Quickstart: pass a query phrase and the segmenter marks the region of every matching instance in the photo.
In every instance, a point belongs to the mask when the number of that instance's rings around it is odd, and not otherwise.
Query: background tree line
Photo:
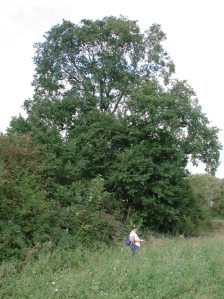
[[[89,244],[94,240],[109,242],[120,239],[124,223],[137,222],[147,228],[158,231],[191,234],[207,216],[202,201],[198,200],[198,193],[191,188],[196,182],[190,178],[186,166],[190,160],[196,166],[201,160],[205,165],[208,173],[214,174],[219,162],[219,151],[221,147],[218,138],[218,129],[210,125],[199,104],[195,93],[186,81],[180,81],[174,78],[175,68],[174,64],[162,45],[166,37],[159,25],[153,24],[146,32],[142,33],[136,21],[129,20],[123,17],[106,17],[101,20],[82,20],[80,25],[65,21],[51,28],[44,36],[44,42],[35,44],[34,62],[36,66],[33,83],[35,89],[33,98],[24,101],[24,107],[27,117],[13,117],[6,134],[0,137],[1,234],[0,251],[2,256],[9,256],[15,253],[22,253],[26,247],[39,242],[53,241],[56,245],[61,242],[74,247],[77,241]]]

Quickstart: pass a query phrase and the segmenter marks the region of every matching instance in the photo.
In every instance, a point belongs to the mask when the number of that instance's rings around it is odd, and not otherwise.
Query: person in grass
[[[131,244],[130,242],[130,246],[132,253],[133,256],[137,253],[140,248],[141,244],[142,241],[143,243],[143,240],[138,237],[137,233],[137,229],[138,229],[136,225],[133,225],[132,230],[130,233],[129,237]]]

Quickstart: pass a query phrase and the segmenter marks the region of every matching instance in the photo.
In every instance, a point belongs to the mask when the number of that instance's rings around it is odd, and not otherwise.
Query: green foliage
[[[1,179],[0,184],[0,227],[1,231],[0,240],[0,245],[1,259],[15,255],[23,258],[27,249],[28,248],[50,240],[54,244],[65,243],[70,247],[74,248],[81,243],[90,246],[93,241],[102,240],[105,242],[110,242],[119,238],[121,233],[120,224],[108,211],[114,208],[110,201],[110,194],[105,191],[104,186],[104,180],[99,176],[85,183],[66,186],[55,185],[45,180],[45,168],[40,157],[44,158],[41,148],[32,143],[30,136],[14,135],[0,137],[0,144],[1,170],[0,175]],[[50,197],[55,194],[54,200]],[[54,187],[54,192],[50,189]],[[60,193],[59,186],[62,189]]]
[[[41,147],[33,146],[30,136],[0,136],[0,159],[1,163],[0,182],[0,217],[1,239],[0,244],[1,258],[9,256],[15,253],[22,254],[26,247],[41,240],[45,239],[43,234],[46,227],[46,219],[50,213],[48,203],[45,201],[46,193],[43,188],[43,183],[41,179],[41,172],[42,166],[40,158]]]
[[[77,183],[74,187],[73,203],[64,207],[60,213],[60,226],[64,228],[70,235],[68,237],[74,236],[78,244],[85,244],[85,246],[91,246],[99,241],[102,241],[106,243],[112,242],[116,242],[121,238],[123,230],[119,221],[119,212],[114,205],[110,195],[105,189],[103,177],[99,176],[85,183]],[[73,237],[70,240],[65,236],[68,240],[68,246],[74,246]],[[58,241],[62,244],[64,239]]]
[[[191,186],[193,190],[197,200],[200,204],[202,206],[211,214],[214,215],[224,215],[224,188],[223,179],[220,179],[213,176],[209,174],[202,174],[200,175],[192,175],[188,178],[190,185]]]
[[[36,53],[33,61],[36,67],[33,84],[35,88],[33,99],[24,101],[24,108],[27,114],[26,119],[21,116],[12,119],[5,141],[4,151],[0,152],[0,169],[2,178],[5,173],[10,173],[10,180],[1,183],[4,217],[12,214],[17,221],[13,221],[11,232],[6,232],[5,242],[11,238],[18,225],[24,227],[21,239],[30,246],[34,242],[52,241],[54,243],[66,242],[70,248],[76,246],[72,239],[82,243],[91,244],[92,240],[115,241],[120,238],[121,224],[136,221],[146,227],[165,232],[192,234],[196,232],[198,224],[207,217],[206,210],[195,198],[186,179],[188,174],[186,167],[190,160],[195,164],[203,162],[208,172],[214,173],[219,163],[219,151],[221,147],[218,138],[218,129],[210,126],[208,119],[203,113],[193,90],[185,81],[179,81],[173,78],[174,64],[162,45],[166,37],[159,25],[153,24],[146,32],[142,33],[136,21],[132,21],[122,17],[106,17],[101,20],[82,20],[80,25],[65,21],[53,27],[46,33],[44,42],[35,44]],[[8,147],[24,152],[22,157],[14,155]],[[19,143],[24,138],[29,138],[30,146]],[[15,210],[10,212],[10,201],[15,201]],[[11,162],[7,165],[6,152]],[[6,221],[1,226],[6,230]]]
[[[116,111],[119,104],[123,103],[133,89],[136,88],[139,81],[139,76],[145,76],[153,78],[158,77],[162,77],[168,83],[169,77],[174,71],[174,66],[167,53],[162,46],[162,41],[165,40],[165,35],[158,24],[153,24],[145,34],[141,33],[136,21],[132,21],[122,17],[118,18],[114,17],[106,17],[101,20],[92,21],[90,20],[83,20],[77,25],[64,20],[63,23],[55,26],[45,35],[45,43],[36,43],[36,56],[33,58],[36,66],[36,72],[34,80],[34,85],[38,94],[46,94],[55,95],[67,93],[77,94],[83,98],[82,110],[97,107],[102,111]]]

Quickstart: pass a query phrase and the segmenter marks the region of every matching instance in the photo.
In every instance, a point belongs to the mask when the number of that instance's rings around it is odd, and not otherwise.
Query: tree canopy
[[[144,34],[141,33],[136,21],[132,21],[122,18],[109,17],[101,20],[92,21],[90,20],[83,20],[77,25],[67,21],[53,27],[45,36],[45,42],[35,44],[36,54],[34,58],[36,69],[34,84],[36,91],[42,94],[62,96],[66,94],[72,94],[81,97],[84,105],[91,108],[95,107],[102,111],[110,111],[114,113],[118,108],[123,109],[133,90],[136,90],[143,78],[147,81],[153,78],[163,78],[165,83],[168,83],[170,76],[174,70],[174,65],[167,53],[162,47],[161,42],[165,39],[165,35],[161,30],[160,26],[155,24]]]
[[[192,230],[204,216],[186,179],[188,174],[187,165],[189,161],[196,165],[201,161],[205,164],[207,171],[214,174],[219,162],[219,151],[221,147],[218,138],[218,129],[210,125],[208,118],[202,111],[195,93],[186,81],[180,81],[174,78],[175,66],[163,45],[166,37],[159,24],[154,24],[145,32],[141,32],[137,22],[121,17],[106,17],[101,20],[83,20],[78,25],[66,20],[53,27],[45,34],[43,42],[36,43],[34,61],[36,67],[33,84],[35,88],[33,99],[24,101],[24,107],[28,118],[19,117],[12,120],[7,134],[30,134],[34,143],[44,146],[43,161],[44,166],[43,179],[49,183],[44,187],[47,193],[46,197],[53,199],[60,204],[62,208],[83,207],[87,209],[95,206],[103,212],[105,217],[113,215],[116,221],[136,221],[154,229],[171,232]],[[94,197],[91,192],[93,183],[95,192],[98,185],[101,195]]]

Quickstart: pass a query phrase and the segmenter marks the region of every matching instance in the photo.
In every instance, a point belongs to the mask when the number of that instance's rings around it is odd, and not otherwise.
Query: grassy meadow
[[[153,298],[158,299],[180,298],[189,299],[201,299],[224,298],[224,234],[221,230],[206,236],[194,238],[188,238],[181,237],[175,238],[150,236],[143,245],[138,255],[132,261],[130,249],[123,244],[117,247],[108,247],[97,251],[79,248],[74,251],[62,249],[53,250],[48,244],[38,252],[33,254],[26,263],[12,261],[3,263],[0,268],[1,283],[0,298],[43,299],[89,298],[128,299],[136,298],[145,299]]]

